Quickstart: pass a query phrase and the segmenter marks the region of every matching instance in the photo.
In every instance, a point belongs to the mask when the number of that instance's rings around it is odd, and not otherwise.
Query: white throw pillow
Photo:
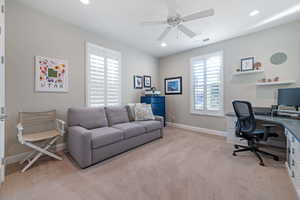
[[[135,120],[137,121],[150,120],[154,120],[155,118],[153,114],[151,105],[149,104],[136,104],[135,109]]]

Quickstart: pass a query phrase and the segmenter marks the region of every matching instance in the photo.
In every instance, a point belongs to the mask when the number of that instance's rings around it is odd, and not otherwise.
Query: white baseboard
[[[15,155],[9,156],[5,158],[5,165],[6,165],[19,162],[25,158],[29,153],[32,153],[30,152],[22,152],[24,153],[20,153]],[[57,144],[54,148],[55,148],[57,152],[60,151],[64,150],[66,148],[66,144],[64,143],[59,143],[61,144]]]
[[[204,133],[208,134],[221,136],[226,137],[227,133],[225,131],[221,131],[210,129],[209,129],[198,127],[182,124],[177,123],[167,122],[167,126],[174,127],[187,130],[199,133]]]

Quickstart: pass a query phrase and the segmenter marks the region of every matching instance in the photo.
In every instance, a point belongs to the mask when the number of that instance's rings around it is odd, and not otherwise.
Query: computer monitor
[[[300,88],[288,88],[284,89],[278,89],[278,105],[289,106],[300,107]]]

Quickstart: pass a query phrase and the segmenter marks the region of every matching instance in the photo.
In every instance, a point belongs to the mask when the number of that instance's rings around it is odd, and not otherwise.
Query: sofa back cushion
[[[107,127],[108,125],[105,109],[104,107],[92,107],[86,108],[88,107],[83,107],[81,108],[70,108],[68,111],[68,125],[71,126],[79,126],[83,127],[87,129],[91,129],[103,127]]]
[[[109,125],[112,126],[116,124],[122,123],[126,123],[129,122],[128,110],[127,106],[109,106],[107,107],[106,108],[106,112]]]

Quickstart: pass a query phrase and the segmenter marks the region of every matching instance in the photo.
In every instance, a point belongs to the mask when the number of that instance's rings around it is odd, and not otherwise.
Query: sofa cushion
[[[124,134],[125,139],[133,137],[144,134],[146,131],[146,129],[142,126],[138,124],[137,124],[134,122],[130,122],[128,123],[124,123],[118,124],[113,126],[113,128],[116,128],[121,130],[125,133]]]
[[[105,108],[103,107],[95,107],[91,108],[83,107],[81,108],[70,108],[68,111],[68,125],[71,126],[81,126],[87,129],[93,129],[108,126],[108,122],[106,117]]]
[[[154,120],[155,118],[152,111],[152,106],[149,104],[137,104],[135,107],[135,120],[137,121],[150,120]]]
[[[92,148],[97,148],[108,145],[114,143],[115,143],[124,139],[124,135],[122,131],[118,129],[110,127],[102,127],[104,128],[99,128],[90,130],[92,133]]]
[[[134,122],[134,123],[144,127],[145,128],[147,132],[149,132],[162,128],[162,123],[160,121],[156,121],[153,120],[149,121],[138,121]]]
[[[129,122],[128,111],[126,107],[124,106],[108,106],[110,107],[106,107],[106,111],[109,125],[112,126],[116,124],[122,123],[126,123]]]

